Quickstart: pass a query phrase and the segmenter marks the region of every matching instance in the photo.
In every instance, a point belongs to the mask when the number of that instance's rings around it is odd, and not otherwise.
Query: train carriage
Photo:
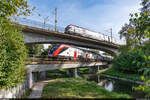
[[[77,48],[73,47],[69,45],[61,44],[63,45],[57,45],[53,46],[50,50],[49,48],[48,55],[50,57],[56,57],[54,58],[59,57],[63,57],[68,58],[72,60],[73,60],[75,56],[77,60],[83,60],[87,59],[92,60],[97,60],[102,57],[98,57],[101,55],[95,53],[89,52],[91,51],[84,50]]]
[[[81,36],[90,38],[103,41],[110,42],[115,43],[113,44],[117,43],[116,39],[109,37],[111,36],[104,35],[98,32],[91,31],[87,29],[77,26],[71,24],[69,25],[65,28],[65,33],[75,35],[80,35]]]

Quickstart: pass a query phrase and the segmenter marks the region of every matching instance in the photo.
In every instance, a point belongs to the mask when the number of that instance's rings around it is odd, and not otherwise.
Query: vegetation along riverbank
[[[119,94],[114,92],[110,92],[106,90],[102,87],[98,86],[95,82],[89,82],[84,80],[71,78],[64,78],[62,79],[56,79],[55,81],[51,82],[47,85],[44,87],[42,97],[45,98],[53,98],[51,97],[57,98],[61,98],[59,97],[64,98],[132,98],[129,95],[125,94]]]

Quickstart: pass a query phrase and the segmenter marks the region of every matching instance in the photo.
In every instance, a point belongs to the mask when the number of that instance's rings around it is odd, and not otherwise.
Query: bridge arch
[[[24,32],[22,33],[25,38],[24,42],[27,44],[47,44],[54,43],[67,44],[83,47],[87,48],[96,49],[107,52],[108,53],[114,56],[117,52],[118,53],[119,46],[115,44],[109,42],[97,40],[92,39],[84,37],[78,36],[67,34],[62,33],[58,32],[51,31],[45,30],[38,28],[31,27],[27,26],[24,26],[22,30]]]

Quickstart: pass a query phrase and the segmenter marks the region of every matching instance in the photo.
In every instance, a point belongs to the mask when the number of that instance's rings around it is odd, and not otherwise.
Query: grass
[[[78,72],[80,76],[84,79],[87,79],[88,78],[89,70],[88,68],[78,68]]]
[[[63,77],[67,78],[70,77],[66,74],[66,70],[64,69],[58,69],[56,70],[51,70],[46,72],[47,79],[48,78],[54,78],[52,79],[59,78],[65,78]],[[78,68],[78,73],[81,77],[85,79],[88,78],[88,68]],[[54,73],[58,73],[58,75],[54,75]]]
[[[46,71],[49,73],[57,73],[66,74],[66,70],[64,69],[55,69],[57,70],[52,70]]]
[[[144,92],[144,93],[147,95],[145,96],[150,98],[150,87],[146,88]]]
[[[68,75],[67,77],[66,70],[62,69],[58,69],[56,70],[51,70],[46,72],[46,77],[49,78],[55,79],[56,78],[60,78],[69,77]],[[60,74],[58,75],[53,75],[56,73]]]
[[[119,94],[114,92],[110,92],[99,86],[94,82],[90,82],[83,80],[79,79],[67,78],[69,79],[63,78],[65,79],[56,79],[56,81],[51,82],[46,85],[43,90],[42,98],[132,98],[129,95],[125,94]]]
[[[116,77],[120,78],[124,78],[136,81],[142,81],[140,77],[142,77],[140,75],[136,74],[131,74],[133,75],[129,74],[131,75],[123,73],[113,68],[111,68],[105,71],[100,73],[100,74],[113,76]]]

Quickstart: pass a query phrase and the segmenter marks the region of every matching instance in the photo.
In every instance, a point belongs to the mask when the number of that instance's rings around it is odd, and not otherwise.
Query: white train
[[[107,42],[111,42],[115,44],[117,43],[117,40],[114,38],[109,37],[111,36],[104,35],[97,32],[91,31],[87,29],[77,26],[71,24],[69,25],[65,28],[65,33],[70,34],[80,35],[81,36],[90,38],[98,40],[106,41]]]
[[[49,48],[48,55],[50,57],[55,57],[60,58],[60,57],[73,59],[76,58],[76,59],[81,61],[82,60],[87,60],[85,61],[93,60],[91,61],[106,60],[110,60],[110,59],[106,57],[102,57],[101,55],[94,52],[89,51],[77,48],[69,45],[63,44],[59,45],[54,45],[50,50]]]

